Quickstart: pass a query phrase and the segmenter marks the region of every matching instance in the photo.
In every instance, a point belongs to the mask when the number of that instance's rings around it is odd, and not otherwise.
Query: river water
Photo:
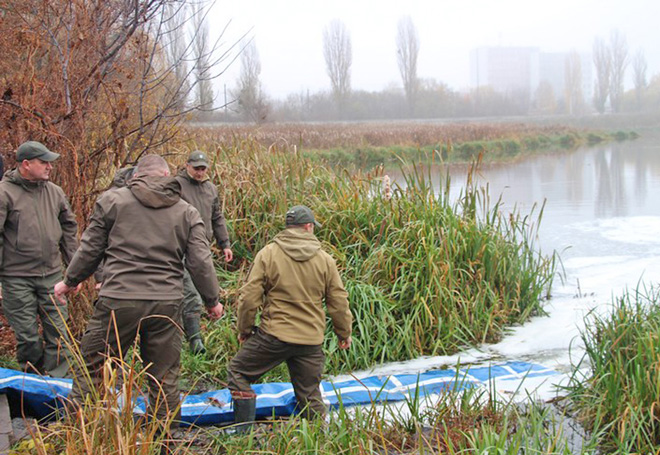
[[[542,399],[553,398],[558,392],[557,385],[565,383],[573,365],[580,361],[583,351],[580,333],[590,312],[604,313],[610,310],[614,297],[630,289],[660,281],[660,131],[646,130],[635,140],[585,147],[573,152],[558,152],[528,157],[514,163],[482,165],[478,174],[478,183],[488,186],[492,200],[501,194],[504,213],[515,208],[524,214],[546,202],[536,244],[545,253],[558,252],[562,264],[560,272],[553,285],[551,298],[545,305],[548,316],[536,317],[520,327],[513,327],[499,343],[468,349],[455,356],[429,357],[384,366],[356,375],[410,373],[455,366],[457,362],[479,365],[510,361],[523,361],[542,364],[558,372],[550,378],[526,381],[521,388],[519,384],[498,384],[499,392],[519,395],[523,398],[530,394]],[[466,180],[465,169],[450,169],[452,193],[457,196]]]

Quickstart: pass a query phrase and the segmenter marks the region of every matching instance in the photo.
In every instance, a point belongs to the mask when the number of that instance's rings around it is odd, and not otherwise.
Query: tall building
[[[508,95],[526,94],[531,99],[539,81],[539,48],[531,47],[481,47],[471,51],[471,81],[473,88],[489,87],[497,92]]]
[[[471,87],[477,89],[483,87],[488,87],[501,94],[512,96],[527,95],[529,100],[534,101],[540,84],[544,83],[550,86],[557,102],[563,102],[566,95],[566,88],[567,66],[571,53],[546,53],[535,47],[480,47],[471,51],[470,60]],[[593,72],[590,54],[579,54],[579,72],[581,76],[581,90],[585,105],[589,103],[593,94]]]

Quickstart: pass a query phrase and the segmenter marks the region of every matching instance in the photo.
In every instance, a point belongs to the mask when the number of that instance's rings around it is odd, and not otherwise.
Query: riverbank
[[[479,119],[468,122],[460,121],[330,123],[318,124],[314,123],[247,125],[226,124],[198,125],[191,127],[190,134],[204,136],[207,141],[238,147],[246,138],[268,149],[298,153],[307,158],[320,161],[334,167],[367,170],[379,165],[398,165],[403,161],[409,164],[424,163],[468,163],[478,159],[484,162],[507,162],[532,153],[572,150],[583,145],[591,145],[603,142],[634,139],[638,136],[633,129],[615,129],[577,126],[565,120],[554,119],[558,123],[548,124],[539,120],[525,123],[523,119]]]
[[[382,356],[398,354],[403,344],[417,349],[420,334],[437,338],[445,322],[457,324],[445,333],[447,344],[427,345],[439,355],[453,342],[456,349],[497,340],[514,319],[496,319],[503,313],[497,297],[503,294],[486,280],[493,278],[528,290],[534,281],[517,280],[517,267],[509,268],[507,274],[494,275],[506,258],[522,255],[523,264],[540,264],[538,255],[525,256],[532,245],[516,250],[519,239],[535,240],[537,216],[505,217],[506,225],[487,224],[500,217],[502,206],[497,203],[488,211],[479,210],[489,196],[479,184],[464,194],[457,206],[427,180],[425,172],[406,174],[414,191],[396,190],[389,201],[384,196],[382,174],[361,172],[346,180],[344,174],[330,173],[293,150],[274,147],[255,150],[253,143],[244,138],[235,149],[225,144],[201,143],[195,145],[216,150],[213,177],[220,181],[237,253],[237,263],[228,268],[219,265],[218,273],[227,292],[225,299],[230,311],[237,289],[255,251],[282,227],[281,215],[288,204],[301,198],[318,209],[326,228],[319,234],[341,264],[353,297],[363,307],[360,319],[366,321],[364,337],[374,344],[355,354],[364,365],[365,355],[378,354],[369,361],[382,362]],[[557,419],[539,411],[520,411],[512,408],[488,420],[492,409],[456,399],[458,410],[438,405],[441,414],[428,413],[436,420],[426,420],[418,399],[399,407],[335,415],[326,426],[293,419],[262,427],[256,437],[228,435],[216,428],[181,436],[179,453],[243,453],[246,447],[256,453],[354,453],[432,451],[451,453],[499,449],[500,453],[520,453],[521,447],[540,447],[537,453],[577,453],[564,445],[557,428]],[[223,381],[222,367],[237,348],[231,312],[221,324],[207,324],[205,333],[211,349],[207,358],[183,353],[186,391]],[[86,419],[97,438],[96,453],[108,444],[144,446],[154,435],[144,437],[144,430],[121,421],[127,430],[106,433],[119,427],[115,418],[103,407],[90,415],[103,417],[100,424]],[[63,428],[58,435],[48,433],[46,443],[57,441],[56,447],[72,454],[87,453],[75,443],[84,440],[79,427]],[[394,305],[393,295],[408,301],[431,286],[419,276],[451,278],[436,288],[452,290],[434,299],[424,294],[412,306]],[[563,328],[555,322],[540,330],[524,325],[534,338],[551,342],[543,347],[552,350]],[[620,168],[624,161],[604,150],[596,168],[603,180]],[[349,364],[351,372],[360,364],[336,354],[331,340],[326,348],[330,353],[329,373]],[[415,318],[403,325],[383,311],[413,311]],[[512,314],[521,320],[541,312],[533,306],[519,306]],[[491,233],[512,224],[510,243]],[[547,289],[527,296],[539,304],[546,302]],[[428,319],[432,325],[413,329],[426,314],[442,316]],[[286,379],[286,373],[281,369],[265,380]],[[209,444],[198,447],[187,446],[187,441],[202,441],[206,437]],[[484,331],[492,319],[500,323],[498,330]],[[566,188],[564,168],[557,168],[562,188]],[[574,285],[566,285],[571,295],[565,300],[576,302]],[[418,358],[422,355],[404,351],[401,358]],[[514,340],[526,356],[524,338]],[[568,169],[575,169],[575,162],[561,157]],[[582,289],[590,289],[594,284],[581,279]],[[358,281],[362,278],[375,280],[367,286]],[[571,194],[584,194],[571,186],[567,188]],[[454,215],[445,214],[443,207],[453,208]],[[524,432],[525,427],[535,431],[540,437]],[[539,195],[527,189],[531,201]],[[481,227],[487,231],[485,236],[476,235]],[[628,152],[627,160],[634,162],[636,157]],[[412,421],[410,415],[420,415],[422,419]],[[465,316],[463,323],[451,316]],[[630,268],[619,267],[618,275]],[[593,238],[597,231],[586,229]],[[593,272],[602,275],[602,267]],[[506,404],[506,399],[492,402]],[[450,252],[461,254],[441,256]]]

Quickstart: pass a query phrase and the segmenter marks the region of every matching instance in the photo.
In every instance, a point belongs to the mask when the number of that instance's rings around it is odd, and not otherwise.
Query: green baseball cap
[[[313,223],[316,227],[320,228],[322,225],[316,221],[313,213],[311,209],[306,206],[302,205],[298,205],[290,208],[286,213],[286,226],[302,225],[310,223]]]
[[[188,158],[187,163],[188,164],[194,167],[204,166],[208,168],[208,159],[206,154],[202,151],[196,150],[191,153]]]
[[[36,141],[27,141],[19,146],[16,151],[16,159],[18,163],[20,163],[25,160],[29,160],[37,158],[48,163],[54,161],[60,157],[60,154],[52,152],[45,146],[41,143]]]

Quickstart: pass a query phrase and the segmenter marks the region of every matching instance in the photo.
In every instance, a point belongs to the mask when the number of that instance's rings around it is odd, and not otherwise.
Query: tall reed
[[[569,397],[579,416],[599,439],[600,444],[607,453],[657,453],[660,449],[660,286],[646,287],[641,285],[637,289],[626,291],[622,296],[615,299],[611,313],[606,315],[592,314],[582,335],[586,351],[583,362],[575,367],[575,373],[568,387]]]
[[[535,228],[541,215],[501,214],[499,203],[491,204],[486,190],[470,183],[458,198],[452,199],[447,186],[435,188],[429,171],[419,168],[404,172],[405,181],[394,184],[392,198],[381,195],[383,169],[352,173],[332,170],[303,157],[297,149],[274,145],[266,149],[248,138],[235,138],[228,144],[208,143],[203,146],[213,158],[212,173],[223,196],[225,214],[230,223],[236,259],[231,271],[222,270],[229,303],[233,302],[255,254],[284,227],[283,214],[290,205],[300,204],[310,205],[324,226],[315,233],[338,263],[348,291],[355,322],[354,344],[348,352],[338,351],[329,325],[325,348],[329,352],[327,372],[337,373],[370,367],[378,363],[404,360],[420,356],[453,353],[463,346],[498,340],[506,326],[525,321],[530,315],[542,313],[542,301],[549,291],[554,269],[553,257],[542,257],[534,247]],[[226,326],[222,323],[209,324],[209,337],[231,350],[235,347],[219,340],[212,332],[214,326],[225,332]],[[210,352],[219,351],[210,343]]]
[[[272,431],[265,432],[257,431],[257,435],[237,436],[217,435],[211,445],[220,453],[287,454],[327,454],[362,455],[378,453],[397,454],[486,454],[517,455],[522,453],[571,455],[571,451],[563,431],[555,418],[545,409],[539,406],[520,407],[485,396],[486,392],[480,389],[469,389],[460,393],[450,387],[446,392],[432,399],[413,393],[406,402],[351,408],[340,405],[326,424],[301,420],[297,417],[272,423]]]

